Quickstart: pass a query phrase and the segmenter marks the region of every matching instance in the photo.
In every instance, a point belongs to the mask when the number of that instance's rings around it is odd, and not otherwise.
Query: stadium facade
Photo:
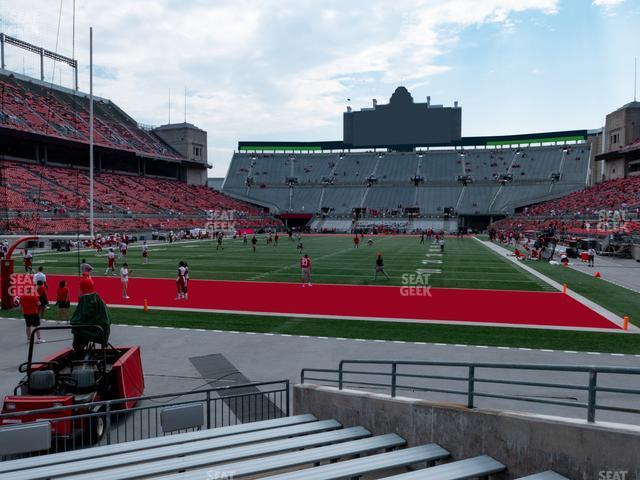
[[[423,218],[421,223],[413,222],[411,229],[446,226],[451,229],[453,218],[463,226],[481,228],[495,219],[512,214],[530,205],[566,195],[591,184],[595,152],[591,149],[593,138],[602,133],[577,130],[501,136],[465,137],[461,135],[462,108],[456,103],[451,107],[415,102],[405,87],[398,87],[385,106],[373,101],[373,107],[356,112],[349,107],[344,114],[344,137],[342,141],[296,142],[241,141],[232,159],[223,188],[224,193],[263,205],[285,218],[309,219],[315,216],[314,229],[343,230],[353,225],[348,219],[377,219],[388,223],[400,218]]]

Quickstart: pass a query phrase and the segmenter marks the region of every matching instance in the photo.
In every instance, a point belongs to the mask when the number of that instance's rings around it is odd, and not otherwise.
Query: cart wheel
[[[105,432],[106,426],[106,419],[104,415],[104,409],[99,409],[96,413],[102,414],[90,418],[89,427],[87,434],[88,436],[88,442],[90,445],[94,445],[100,442]]]

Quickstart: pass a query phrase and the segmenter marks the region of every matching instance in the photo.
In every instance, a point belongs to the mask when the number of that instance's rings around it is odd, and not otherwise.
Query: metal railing
[[[288,380],[269,381],[166,394],[135,397],[82,404],[57,406],[49,408],[0,414],[0,429],[13,424],[21,424],[36,421],[47,421],[51,424],[52,442],[50,449],[34,453],[38,455],[102,445],[107,445],[208,428],[213,428],[285,417],[290,415],[290,385]],[[161,416],[164,408],[200,403],[203,408],[202,425],[171,431],[163,431]],[[14,459],[18,456],[4,457],[0,455],[0,460]],[[134,407],[125,408],[131,402],[136,402]]]
[[[301,383],[316,382],[324,382],[335,385],[341,390],[347,386],[362,388],[389,390],[391,397],[396,397],[398,391],[430,392],[465,396],[467,408],[475,408],[476,398],[480,397],[586,409],[587,422],[595,422],[597,410],[631,414],[640,414],[640,408],[621,405],[619,401],[616,405],[600,403],[597,398],[599,393],[622,395],[640,396],[640,388],[628,388],[634,380],[640,387],[640,368],[608,366],[585,366],[542,364],[482,363],[474,362],[400,361],[371,360],[342,360],[338,369],[302,369],[301,374]],[[525,372],[546,372],[550,378],[555,375],[586,374],[585,383],[575,383],[543,381],[525,381],[521,376]],[[430,373],[402,372],[398,369],[410,367],[430,367],[433,371],[443,367],[457,369],[460,374],[454,375]],[[511,390],[500,392],[495,386],[510,387],[517,387],[524,390],[530,387],[554,390],[551,395],[515,392]],[[624,375],[623,386],[605,386],[600,379],[605,375]],[[464,384],[464,388],[452,388],[445,385],[419,385],[422,380],[435,381],[447,384],[451,382]],[[556,391],[579,393],[587,397],[582,401],[577,397],[572,401]],[[348,365],[362,365],[377,366],[378,370],[360,370]],[[494,386],[493,390],[479,391],[478,386]],[[331,374],[334,378],[317,378],[316,374]],[[517,372],[517,379],[508,379],[508,372]],[[369,377],[381,378],[387,381],[368,381]],[[633,397],[632,405],[638,405],[639,397]],[[412,383],[402,383],[410,378]],[[487,371],[493,372],[493,375],[487,375]],[[381,371],[379,367],[388,368]]]

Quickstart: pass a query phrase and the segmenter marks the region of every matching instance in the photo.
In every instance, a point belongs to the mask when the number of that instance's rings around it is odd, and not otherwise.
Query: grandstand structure
[[[592,151],[589,132],[585,130],[491,137],[460,137],[456,119],[461,113],[461,107],[456,103],[448,117],[442,117],[444,106],[415,103],[404,87],[398,87],[387,106],[375,104],[364,112],[368,115],[381,114],[380,118],[355,126],[350,106],[345,116],[345,132],[350,132],[343,142],[239,142],[238,150],[233,156],[222,190],[234,197],[259,203],[286,219],[311,220],[311,229],[321,231],[345,231],[361,226],[363,222],[402,225],[408,231],[432,228],[455,230],[458,225],[481,229],[495,219],[502,218],[530,205],[561,197],[582,189],[591,182]],[[414,135],[404,143],[370,144],[352,143],[350,138],[369,138],[363,131],[370,123],[375,131],[384,128],[386,122],[396,130],[407,127]],[[405,119],[399,114],[390,115],[397,97],[401,98],[400,114],[405,109],[410,112]],[[437,127],[439,117],[448,122],[444,132],[434,137],[431,131]],[[415,126],[416,118],[422,118],[423,126]],[[418,109],[421,117],[410,113]],[[356,136],[352,131],[357,128],[360,133]],[[441,116],[431,118],[430,112]]]
[[[95,227],[97,233],[165,231],[205,228],[214,211],[216,216],[232,220],[235,229],[277,227],[281,223],[267,214],[263,208],[227,196],[206,186],[208,168],[206,132],[187,122],[160,126],[156,128],[141,125],[113,102],[104,98],[93,97],[94,127],[93,145],[95,162],[94,193]],[[89,162],[90,140],[90,98],[88,94],[1,69],[0,77],[0,196],[4,207],[0,213],[0,232],[7,234],[55,234],[84,233],[90,230],[90,183]]]
[[[633,101],[612,112],[606,116],[605,125],[598,136],[593,137],[592,149],[596,151],[593,176],[594,184],[570,193],[563,197],[538,203],[526,209],[522,209],[515,215],[499,221],[492,225],[494,229],[519,233],[544,230],[551,228],[563,236],[606,238],[615,236],[614,242],[623,246],[638,243],[637,235],[640,235],[640,102]]]

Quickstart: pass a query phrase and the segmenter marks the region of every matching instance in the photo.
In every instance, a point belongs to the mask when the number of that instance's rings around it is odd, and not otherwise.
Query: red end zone
[[[179,308],[209,311],[225,311],[237,313],[297,315],[365,319],[422,321],[545,327],[549,328],[622,330],[616,324],[567,295],[561,293],[489,290],[431,288],[427,297],[424,290],[410,290],[392,286],[360,286],[315,284],[312,288],[290,283],[195,280],[189,281],[189,300],[175,300],[176,285],[173,279],[130,278],[129,287],[130,300],[121,299],[120,278],[94,277],[96,290],[109,305],[142,307],[146,298],[151,308]],[[79,277],[49,275],[48,282],[53,287],[63,278],[68,280],[73,302],[77,299]],[[50,288],[50,297],[56,289]]]

